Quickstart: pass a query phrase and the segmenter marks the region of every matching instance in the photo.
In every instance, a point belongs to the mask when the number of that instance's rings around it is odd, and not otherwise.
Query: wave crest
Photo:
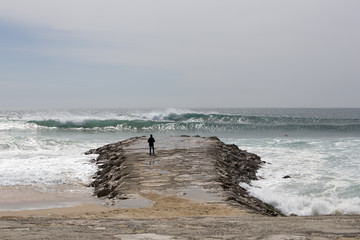
[[[165,115],[161,114],[151,114],[146,116],[142,115],[128,115],[126,120],[125,116],[120,116],[119,119],[87,119],[79,121],[63,121],[51,119],[45,120],[37,120],[30,121],[27,123],[43,127],[64,129],[107,130],[132,131],[138,131],[155,130],[159,131],[170,130],[187,130],[191,131],[196,130],[212,131],[221,130],[270,130],[293,131],[305,130],[320,131],[360,131],[360,119],[325,119],[317,118],[283,117],[255,116],[234,115],[213,113],[208,114],[202,113],[176,113],[170,112]]]
[[[96,131],[168,131],[172,130],[179,131],[236,131],[279,131],[283,132],[300,131],[329,132],[343,132],[360,133],[360,118],[343,118],[335,117],[335,118],[300,116],[266,114],[262,115],[256,114],[235,114],[228,113],[191,111],[187,110],[167,109],[169,110],[158,111],[154,110],[150,111],[141,110],[137,111],[113,110],[100,111],[54,112],[38,112],[34,113],[24,112],[10,115],[0,120],[0,131],[13,130],[61,129]]]

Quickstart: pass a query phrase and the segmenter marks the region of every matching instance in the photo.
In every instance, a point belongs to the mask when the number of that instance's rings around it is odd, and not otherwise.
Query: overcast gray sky
[[[181,0],[0,0],[0,108],[18,108],[119,107],[360,107],[360,0],[354,0]]]

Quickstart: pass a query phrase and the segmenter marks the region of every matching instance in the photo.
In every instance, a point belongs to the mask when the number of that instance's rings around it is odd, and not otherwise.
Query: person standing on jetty
[[[152,134],[150,134],[150,138],[148,140],[150,153],[151,156],[151,149],[153,151],[153,155],[155,155],[154,150],[154,145],[155,139],[154,139]]]

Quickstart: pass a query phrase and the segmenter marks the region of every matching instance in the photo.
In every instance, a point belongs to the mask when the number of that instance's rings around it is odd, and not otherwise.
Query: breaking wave
[[[62,120],[53,119],[39,120],[33,120],[27,121],[27,124],[35,124],[36,126],[43,127],[65,129],[79,129],[92,130],[107,129],[123,131],[137,131],[156,130],[160,131],[169,130],[186,130],[190,131],[199,130],[209,131],[224,130],[271,130],[294,131],[306,130],[327,131],[335,131],[356,132],[360,131],[360,119],[334,119],[295,117],[283,117],[253,116],[220,114],[210,113],[212,114],[198,113],[169,113],[165,115],[158,114],[150,115],[136,115],[118,116],[118,119],[102,119]]]

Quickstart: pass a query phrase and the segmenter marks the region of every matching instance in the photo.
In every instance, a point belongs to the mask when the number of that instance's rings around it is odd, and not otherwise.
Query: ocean
[[[253,108],[207,109],[109,109],[39,110],[0,110],[0,186],[36,186],[85,185],[89,183],[92,175],[97,171],[96,166],[90,161],[93,157],[82,154],[88,150],[132,137],[152,134],[156,137],[182,135],[218,136],[223,142],[238,145],[240,149],[255,153],[267,163],[258,171],[259,180],[253,181],[250,185],[242,184],[252,195],[274,206],[288,215],[360,214],[360,109],[268,109]]]

